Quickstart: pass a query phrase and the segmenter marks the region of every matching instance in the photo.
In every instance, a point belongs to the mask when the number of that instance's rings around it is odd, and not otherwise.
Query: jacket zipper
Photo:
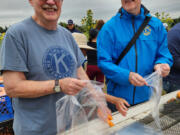
[[[137,49],[136,42],[135,43],[135,56],[136,62],[135,71],[137,74],[137,68],[138,68],[137,64],[138,62],[137,57],[138,57],[137,53]],[[135,97],[136,87],[134,85],[133,96],[133,106],[135,102]],[[134,19],[134,15],[132,18],[132,24],[134,33],[135,35],[135,25],[134,22],[135,24]]]

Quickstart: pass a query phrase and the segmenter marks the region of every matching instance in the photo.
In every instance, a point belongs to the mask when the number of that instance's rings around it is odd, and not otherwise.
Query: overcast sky
[[[80,24],[81,19],[85,16],[86,16],[86,11],[91,8],[94,14],[94,19],[103,19],[106,21],[112,17],[118,10],[121,6],[121,0],[64,0],[63,5],[61,16],[59,20],[60,21],[65,22],[69,19],[73,19],[75,23]],[[28,4],[28,0],[1,0],[0,7],[0,26],[8,26],[12,24],[22,20],[32,15],[33,14],[33,10],[29,3]],[[156,12],[162,12],[169,13],[172,18],[175,18],[180,17],[180,0],[142,0],[142,2],[151,12],[153,14]]]

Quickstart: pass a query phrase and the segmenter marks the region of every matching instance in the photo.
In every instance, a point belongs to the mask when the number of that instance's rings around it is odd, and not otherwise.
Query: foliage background
[[[5,35],[5,32],[1,33],[0,34],[0,47],[2,42],[2,41]]]
[[[77,24],[75,25],[76,29],[77,29],[83,33],[87,36],[88,39],[89,35],[89,30],[92,28],[94,28],[97,22],[96,18],[95,20],[94,18],[94,14],[92,10],[90,9],[88,9],[86,13],[86,16],[83,17],[81,21],[81,25],[77,25]],[[167,23],[168,25],[168,30],[169,30],[176,24],[180,22],[180,17],[178,18],[172,19],[168,13],[163,12],[161,13],[157,12],[156,14],[155,12],[155,16],[161,20],[163,24],[164,23]],[[8,27],[2,28],[0,25],[0,45],[1,47],[2,40],[4,36],[6,31],[7,31]],[[66,28],[67,27],[67,23],[63,22],[59,22],[59,26],[60,25]]]

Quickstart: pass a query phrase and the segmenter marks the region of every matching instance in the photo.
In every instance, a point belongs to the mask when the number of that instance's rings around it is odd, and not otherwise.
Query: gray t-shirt
[[[82,64],[84,60],[84,57],[77,45],[70,32],[69,32],[64,28],[59,25],[57,30],[47,30],[37,24],[31,17],[19,23],[14,25],[9,28],[7,32],[4,40],[2,44],[1,53],[1,64],[0,71],[7,70],[24,72],[27,80],[38,80],[38,81],[59,79],[67,77],[71,77],[76,78],[77,74],[77,70]],[[14,123],[13,127],[16,135],[56,135],[56,111],[55,104],[57,100],[61,98],[65,94],[61,93],[53,94],[37,98],[13,98],[14,118]]]

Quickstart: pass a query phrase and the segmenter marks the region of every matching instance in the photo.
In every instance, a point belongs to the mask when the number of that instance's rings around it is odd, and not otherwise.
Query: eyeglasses
[[[52,0],[55,2],[62,2],[64,0]],[[49,1],[47,0],[40,0],[44,2]]]

